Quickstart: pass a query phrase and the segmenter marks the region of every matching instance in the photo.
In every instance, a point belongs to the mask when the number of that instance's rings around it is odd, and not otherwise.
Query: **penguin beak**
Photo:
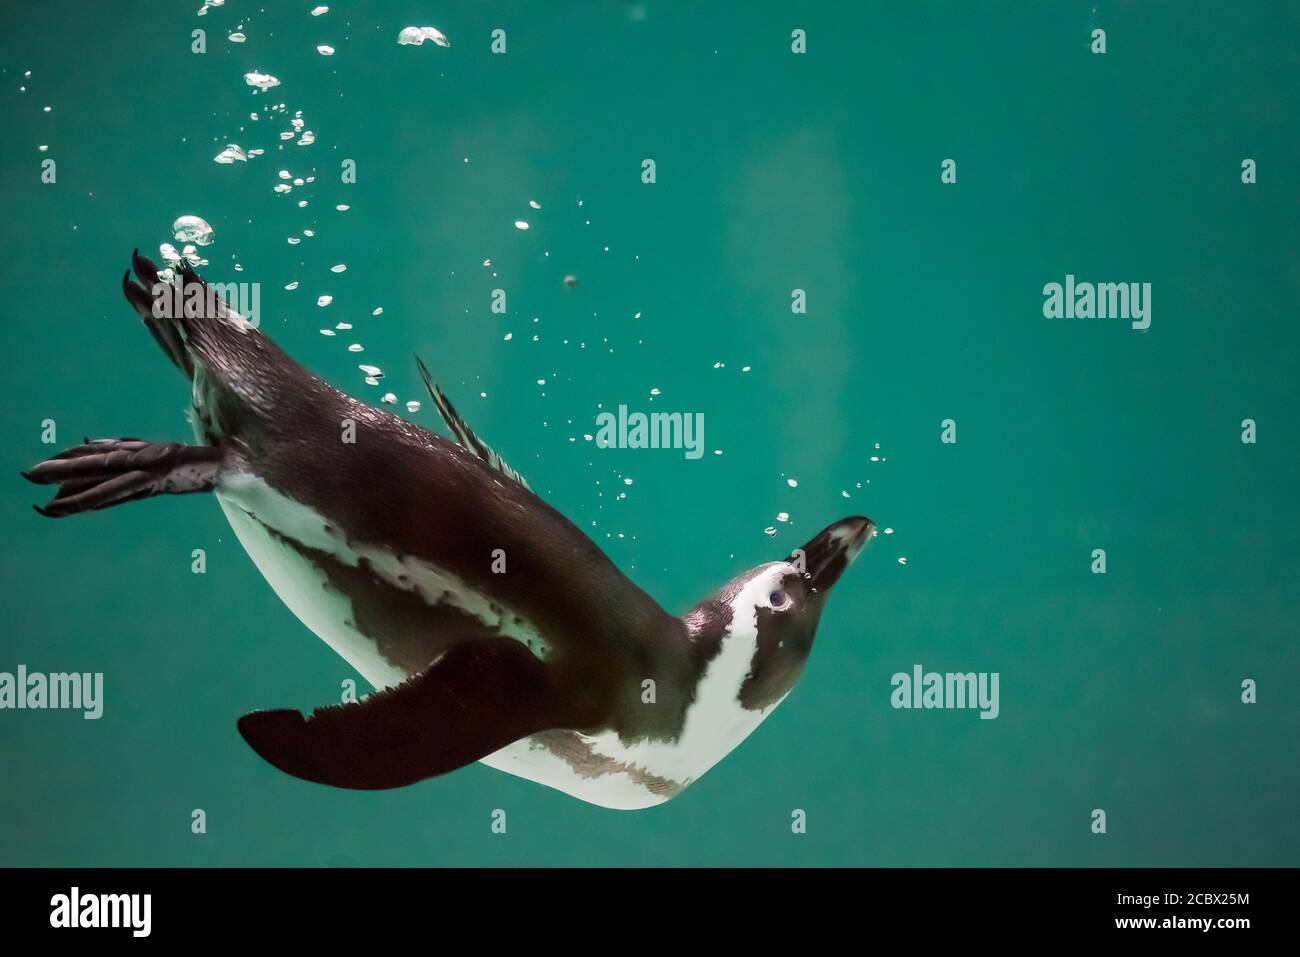
[[[872,536],[875,526],[870,519],[858,516],[843,519],[829,526],[785,560],[799,566],[802,557],[802,566],[807,574],[809,587],[815,592],[823,594],[830,589]]]

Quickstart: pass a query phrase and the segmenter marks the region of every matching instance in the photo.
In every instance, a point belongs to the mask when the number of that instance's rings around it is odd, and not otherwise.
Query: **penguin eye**
[[[788,593],[783,590],[775,590],[769,596],[769,601],[772,608],[777,609],[785,607],[790,601]]]

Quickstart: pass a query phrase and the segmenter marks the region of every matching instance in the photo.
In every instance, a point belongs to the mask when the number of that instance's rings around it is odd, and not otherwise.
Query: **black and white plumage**
[[[870,520],[853,516],[830,526],[785,560],[756,566],[680,617],[669,614],[618,570],[586,535],[546,503],[468,427],[420,364],[432,397],[459,444],[355,400],[310,374],[221,300],[187,267],[163,282],[153,264],[137,254],[123,284],[126,296],[170,360],[192,380],[195,446],[127,439],[92,441],[33,467],[27,478],[60,487],[42,514],[57,518],[151,496],[212,491],[251,558],[290,610],[379,689],[359,702],[322,708],[309,717],[286,710],[253,712],[238,722],[246,741],[271,764],[300,778],[352,789],[398,787],[478,761],[607,807],[640,809],[672,798],[738,745],[789,694],[805,663],[828,591],[874,532]],[[496,549],[507,557],[504,575],[492,570]]]

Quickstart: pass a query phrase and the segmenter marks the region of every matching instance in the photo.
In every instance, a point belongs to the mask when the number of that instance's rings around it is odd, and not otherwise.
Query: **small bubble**
[[[421,45],[427,40],[431,40],[440,47],[450,47],[452,42],[438,29],[431,27],[421,27],[409,26],[402,29],[399,34],[398,43],[402,45]]]
[[[237,144],[228,144],[221,152],[214,157],[214,162],[224,165],[229,165],[238,162],[247,162],[247,155],[243,149]]]
[[[244,79],[247,84],[256,88],[264,92],[280,84],[280,80],[275,76],[268,74],[264,74],[257,71],[254,71],[244,74]]]
[[[212,227],[200,217],[192,215],[184,215],[174,221],[172,228],[175,240],[186,244],[191,242],[201,246],[206,246],[213,242],[214,232]]]

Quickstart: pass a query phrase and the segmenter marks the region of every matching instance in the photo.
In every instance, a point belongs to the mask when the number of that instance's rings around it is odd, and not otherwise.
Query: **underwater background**
[[[0,405],[1,670],[104,672],[104,713],[0,710],[0,865],[1294,865],[1300,862],[1300,642],[1297,400],[1299,8],[1296,3],[507,3],[333,0],[315,17],[312,2],[91,4],[58,1],[0,7],[3,401]],[[838,517],[869,514],[881,531],[834,590],[802,681],[759,731],[675,801],[643,812],[607,811],[479,764],[399,791],[351,792],[307,784],[266,765],[240,739],[234,721],[250,709],[330,704],[354,673],[279,603],[208,496],[166,497],[51,523],[31,510],[48,496],[18,472],[87,436],[189,441],[188,388],[121,297],[132,247],[156,258],[180,215],[202,216],[215,230],[200,271],[212,281],[260,283],[260,326],[302,363],[345,391],[442,431],[413,363],[421,355],[471,425],[667,609],[681,612],[743,569],[784,556]],[[705,453],[595,448],[595,415],[617,408],[703,413]],[[1077,280],[1152,283],[1149,329],[1121,320],[1045,319],[1043,286]],[[1001,711],[893,709],[891,675],[930,670],[999,673]],[[397,44],[408,25],[435,25],[452,46]],[[243,80],[255,71],[281,80],[263,93]],[[232,143],[248,158],[213,162]],[[359,363],[385,373],[368,386]]]

